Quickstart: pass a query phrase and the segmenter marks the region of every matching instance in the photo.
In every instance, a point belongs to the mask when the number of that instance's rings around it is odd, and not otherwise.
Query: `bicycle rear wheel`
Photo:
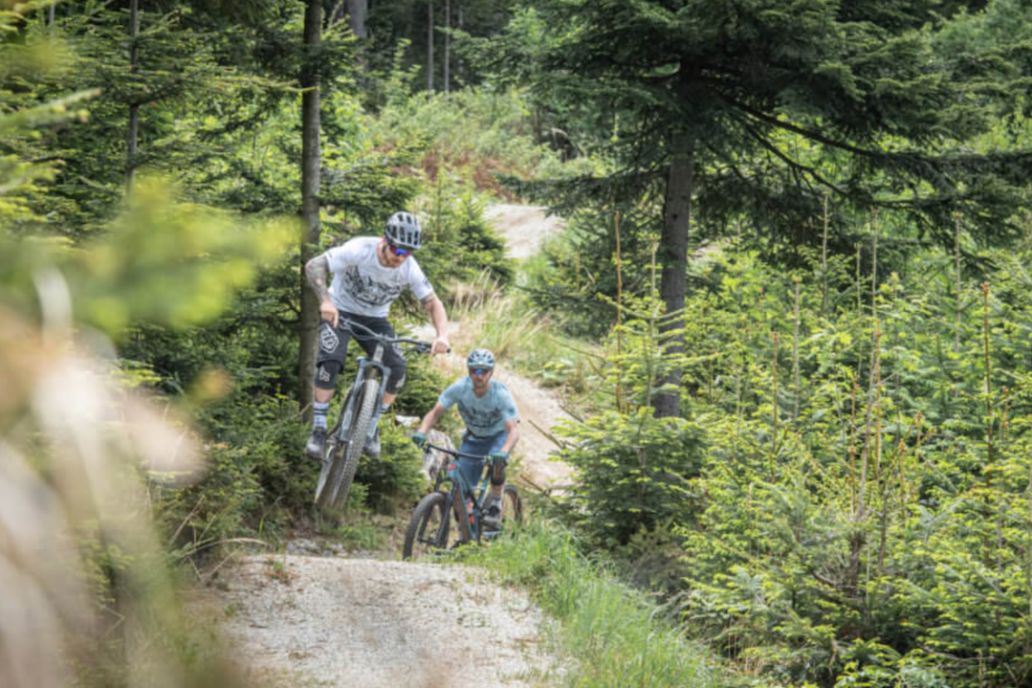
[[[448,495],[441,492],[434,492],[425,496],[419,503],[413,513],[405,535],[402,554],[402,559],[422,558],[453,547],[460,541],[457,529],[453,527],[453,522],[457,516],[449,511],[450,504]]]
[[[354,406],[351,425],[347,435],[349,439],[347,443],[340,476],[334,480],[334,486],[332,502],[333,508],[338,509],[346,505],[347,500],[360,457],[365,446],[366,439],[377,401],[379,387],[377,378],[369,378],[362,382],[357,392],[358,395]]]
[[[522,524],[523,516],[522,502],[516,487],[510,484],[506,484],[503,491],[502,506],[502,531],[510,531]]]

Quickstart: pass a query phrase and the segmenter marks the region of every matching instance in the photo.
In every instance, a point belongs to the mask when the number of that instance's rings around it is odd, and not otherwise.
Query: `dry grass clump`
[[[459,330],[454,334],[452,343],[462,352],[482,347],[490,349],[496,356],[517,364],[526,359],[528,348],[540,344],[554,324],[550,317],[531,307],[517,295],[503,292],[496,281],[485,271],[473,283],[456,283],[451,286],[452,306],[449,312],[451,318],[461,323]]]

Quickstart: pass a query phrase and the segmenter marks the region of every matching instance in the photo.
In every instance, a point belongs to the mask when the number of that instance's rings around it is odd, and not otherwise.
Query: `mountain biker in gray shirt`
[[[408,212],[396,212],[388,218],[383,237],[357,237],[308,261],[305,272],[320,302],[319,346],[314,384],[313,428],[305,449],[307,455],[316,460],[322,460],[327,432],[327,413],[335,387],[336,377],[344,367],[349,340],[353,336],[368,354],[373,355],[377,341],[360,327],[353,332],[347,326],[348,321],[354,322],[378,334],[393,338],[396,334],[387,319],[391,303],[406,289],[411,290],[430,316],[437,334],[430,353],[446,353],[451,349],[445,334],[448,315],[412,253],[421,247],[421,230],[415,217]],[[373,433],[367,442],[365,452],[373,456],[379,456],[380,446],[377,420],[393,401],[405,380],[406,362],[397,346],[386,346],[382,361],[392,370],[383,397],[383,403],[372,423]],[[332,284],[327,285],[329,273],[333,273]]]

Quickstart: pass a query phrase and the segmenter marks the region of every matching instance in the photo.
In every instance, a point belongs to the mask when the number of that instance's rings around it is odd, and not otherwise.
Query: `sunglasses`
[[[470,375],[474,375],[478,376],[486,374],[490,372],[490,369],[478,368],[470,368],[469,371]]]
[[[397,246],[392,243],[388,241],[387,244],[388,249],[394,256],[399,257],[405,257],[409,256],[412,252],[411,250]]]

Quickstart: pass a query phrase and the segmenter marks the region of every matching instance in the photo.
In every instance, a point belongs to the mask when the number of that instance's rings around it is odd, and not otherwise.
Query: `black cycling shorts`
[[[349,341],[352,335],[371,358],[378,341],[360,327],[356,327],[353,332],[345,327],[346,321],[352,321],[369,329],[378,334],[393,338],[396,333],[386,318],[371,317],[341,312],[338,327],[334,328],[327,320],[320,320],[318,335],[319,347],[317,358],[317,366],[328,361],[337,361],[344,369]],[[382,362],[392,370],[386,386],[386,393],[397,394],[406,379],[407,363],[397,343],[384,346]]]

